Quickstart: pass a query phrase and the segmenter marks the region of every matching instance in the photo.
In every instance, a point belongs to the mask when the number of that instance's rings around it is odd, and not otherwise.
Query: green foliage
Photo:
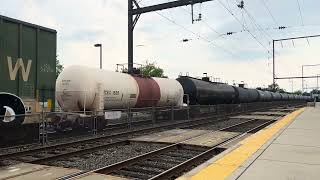
[[[158,77],[165,77],[164,74],[164,73],[163,69],[157,66],[156,67],[156,63],[150,63],[147,61],[145,66],[140,67],[139,69],[141,74],[145,76]]]
[[[320,94],[320,90],[314,89],[309,93],[314,94]]]
[[[302,93],[302,95],[306,96],[310,96],[311,94],[307,92],[303,92],[305,93]]]
[[[294,91],[293,94],[301,95],[302,93],[302,91],[300,90],[296,90],[298,91]]]
[[[259,87],[255,89],[266,91],[277,92],[282,93],[286,93],[286,90],[281,88],[280,87],[278,84],[272,84],[268,85],[268,88],[263,88]]]
[[[64,68],[62,64],[60,64],[60,62],[57,58],[56,60],[56,79],[58,77],[61,72],[62,72]]]

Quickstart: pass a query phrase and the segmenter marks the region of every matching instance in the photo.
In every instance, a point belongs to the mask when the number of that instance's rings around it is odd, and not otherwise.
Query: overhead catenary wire
[[[300,28],[302,27],[303,28],[307,26],[313,27],[316,26],[320,26],[320,25],[314,24],[309,24],[311,25],[307,25],[301,26],[302,25],[294,26],[290,26],[292,25],[287,26],[283,26],[269,27],[264,27],[262,28],[266,31],[275,30],[277,30],[291,29]],[[232,30],[234,31],[229,31],[225,33],[222,33],[221,36],[222,36],[229,35],[227,36],[232,35],[238,33],[245,33],[243,32],[247,33],[247,31],[241,30]],[[254,32],[258,30],[252,29],[247,28],[252,32]]]
[[[154,12],[156,13],[168,21],[174,24],[184,30],[191,33],[192,34],[197,37],[197,38],[202,40],[213,45],[214,46],[215,46],[221,49],[225,52],[234,57],[236,57],[234,53],[226,49],[221,46],[218,45],[212,41],[205,37],[204,37],[198,33],[195,32],[189,29],[182,25],[177,23],[173,20],[169,18],[158,12]]]
[[[270,40],[274,39],[265,31],[263,29],[255,19],[249,12],[245,6],[244,7],[244,3],[241,7],[240,5],[242,11],[246,13],[248,17],[251,22],[251,24],[257,28],[257,29],[261,34],[265,39],[266,37],[267,42],[270,42]],[[241,4],[239,3],[243,3],[243,1],[241,1],[235,0],[235,2]]]
[[[258,24],[254,17],[250,14],[246,8],[244,8],[244,12],[248,15],[249,18],[257,28],[261,33],[262,31],[262,33],[268,41],[273,39],[269,33],[268,33],[264,30],[263,29],[260,25],[261,24]]]
[[[243,27],[245,31],[247,31],[256,42],[269,53],[270,53],[270,51],[264,44],[263,46],[263,42],[262,44],[255,35],[251,33],[249,29],[242,23],[241,22],[233,13],[225,4],[220,1],[222,0],[218,0],[218,1],[227,11],[228,12],[234,17],[239,24]]]
[[[297,2],[299,13],[300,18],[301,22],[301,24],[304,28],[304,22],[302,14],[301,6],[299,0],[296,0]],[[306,39],[309,45],[309,41],[307,37]]]
[[[275,25],[278,26],[279,26],[279,24],[277,20],[276,20],[269,7],[267,4],[266,0],[260,0],[268,12],[268,13],[271,17],[274,22]]]
[[[190,33],[197,37],[197,38],[202,40],[213,45],[214,46],[219,48],[231,56],[236,57],[237,59],[237,57],[233,52],[228,50],[221,46],[216,43],[215,43],[211,40],[207,39],[209,38],[204,37],[198,33],[195,32],[178,23],[166,16],[161,13],[156,11],[155,13],[156,13],[160,16],[173,24]]]
[[[206,27],[207,25],[207,28],[218,35],[218,37],[221,37],[225,39],[227,38],[223,36],[224,35],[219,32],[214,28],[202,17],[201,21],[200,22],[204,24]],[[183,7],[181,7],[182,11],[183,9],[185,13],[189,14],[190,12]],[[237,49],[236,47],[232,46],[230,47],[233,49]]]
[[[281,27],[271,11],[271,10],[268,5],[266,1],[267,0],[260,0],[266,9],[271,18],[276,26],[280,28]],[[283,35],[285,36],[285,34],[283,31],[282,34]]]

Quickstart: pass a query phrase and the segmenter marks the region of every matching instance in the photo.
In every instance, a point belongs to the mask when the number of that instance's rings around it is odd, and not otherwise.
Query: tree
[[[61,72],[62,72],[64,68],[62,64],[60,64],[60,62],[57,58],[56,60],[56,79],[58,77]]]
[[[147,61],[145,66],[140,67],[139,69],[141,74],[145,76],[158,77],[167,77],[165,76],[164,76],[164,72],[162,68],[158,67],[155,62],[151,63],[150,63]]]
[[[277,92],[282,93],[286,93],[286,91],[284,89],[280,88],[281,87],[277,84],[272,84],[268,85],[268,88],[263,88],[259,87],[255,89],[266,91]]]
[[[320,94],[320,90],[314,89],[309,93],[314,94]]]
[[[296,90],[298,91],[294,91],[293,94],[301,95],[302,93],[302,91],[300,90]]]
[[[280,86],[276,83],[274,84],[272,84],[268,85],[268,86],[267,90],[270,91],[274,92],[285,93],[286,91],[284,89],[280,88]]]

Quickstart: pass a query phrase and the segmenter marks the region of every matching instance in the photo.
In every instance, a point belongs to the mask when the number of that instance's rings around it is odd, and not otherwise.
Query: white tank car
[[[171,105],[182,106],[183,104],[183,97],[184,93],[183,88],[179,82],[175,80],[164,78],[153,78],[157,83],[159,85],[160,89],[161,96],[159,101],[158,102],[157,106],[164,106]]]
[[[67,111],[94,110],[100,107],[99,104],[103,104],[101,109],[108,109],[132,107],[157,106],[167,106],[169,105],[182,106],[183,100],[183,88],[176,80],[163,78],[147,78],[132,76],[127,74],[98,69],[79,66],[72,66],[65,69],[59,76],[56,83],[56,97],[59,104],[63,111]]]

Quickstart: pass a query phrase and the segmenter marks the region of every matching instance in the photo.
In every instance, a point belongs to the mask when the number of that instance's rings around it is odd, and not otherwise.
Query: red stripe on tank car
[[[147,78],[143,77],[133,76],[137,83],[139,88],[139,94],[135,108],[136,107],[146,107],[155,106],[158,102],[160,99],[160,88],[156,81],[155,80],[151,78]]]

